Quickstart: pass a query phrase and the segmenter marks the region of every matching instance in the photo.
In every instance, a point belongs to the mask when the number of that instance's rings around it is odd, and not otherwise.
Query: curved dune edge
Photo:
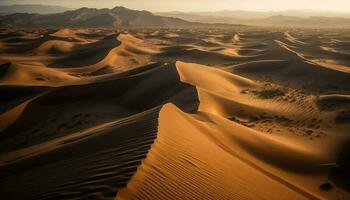
[[[305,199],[305,196],[266,176],[230,154],[221,148],[216,142],[205,136],[202,132],[203,127],[198,127],[190,122],[195,118],[185,114],[173,105],[169,104],[163,107],[160,113],[158,134],[157,138],[145,160],[127,186],[119,192],[116,198],[117,200],[124,199],[283,199],[286,195],[292,199]],[[310,200],[313,195],[307,196]]]
[[[185,82],[200,88],[206,88],[207,90],[214,91],[220,93],[228,91],[236,92],[240,92],[243,88],[252,87],[256,86],[254,82],[248,79],[220,70],[202,65],[196,64],[190,63],[192,64],[176,61],[176,66],[182,82]]]
[[[4,130],[16,121],[20,116],[26,107],[32,100],[33,99],[31,99],[20,104],[8,111],[0,115],[0,122],[1,120],[0,128],[0,132]]]
[[[350,71],[348,67],[343,65],[338,64],[334,61],[332,60],[314,59],[307,58],[306,56],[292,49],[291,46],[285,43],[278,40],[274,41],[282,48],[283,48],[288,51],[289,51],[309,63],[314,65],[323,67],[327,69],[344,73],[350,73]]]
[[[349,117],[349,74],[331,66],[323,67],[316,63],[317,59],[324,56],[332,64],[347,65],[347,43],[340,38],[335,47],[328,40],[292,31],[285,34],[278,32],[203,32],[176,30],[142,31],[117,33],[106,30],[62,29],[54,33],[47,32],[23,33],[5,38],[0,45],[6,54],[2,55],[0,60],[13,63],[1,71],[0,89],[11,87],[44,87],[39,92],[49,91],[48,95],[27,104],[24,100],[30,100],[26,90],[10,90],[22,98],[13,97],[0,117],[0,121],[7,120],[5,132],[0,151],[9,152],[0,156],[0,192],[5,199],[11,199],[5,195],[15,195],[14,199],[113,199],[119,191],[119,199],[283,199],[287,196],[293,199],[350,199],[349,195],[337,188],[342,186],[328,176],[338,157],[338,151],[348,139]],[[324,49],[317,50],[322,44],[343,52],[324,53]],[[332,188],[321,191],[323,183],[328,183]],[[151,149],[158,131],[159,139]],[[161,106],[169,102],[174,103],[165,105],[158,117]],[[51,181],[52,174],[60,179]],[[64,102],[56,108],[57,102]]]
[[[64,72],[49,68],[41,65],[23,64],[12,64],[4,77],[0,80],[0,85],[6,85],[29,86],[49,86],[56,87],[64,85],[68,85],[80,80],[79,78],[72,76]]]
[[[322,110],[327,110],[338,109],[343,107],[347,108],[346,107],[350,105],[350,95],[331,94],[327,95],[320,95],[316,101],[316,105]]]
[[[85,66],[66,68],[55,68],[58,70],[63,71],[69,73],[75,73],[79,74],[88,73],[93,73],[103,69],[103,68],[107,68],[113,71],[124,71],[135,67],[144,65],[150,62],[150,55],[156,54],[159,50],[153,47],[145,41],[137,38],[129,34],[120,33],[112,41],[117,43],[114,48],[111,48],[110,50],[101,60],[95,59],[94,64],[89,65]],[[107,43],[106,46],[114,46]]]
[[[194,88],[179,81],[178,75],[174,65],[154,65],[107,78],[102,82],[98,81],[85,84],[68,86],[51,89],[45,94],[30,103],[13,126],[3,132],[3,144],[0,157],[0,192],[7,199],[109,199],[114,198],[119,189],[125,185],[145,157],[156,136],[158,114],[161,106],[166,102],[173,102],[183,110],[192,110],[196,105],[196,92]],[[68,134],[45,134],[56,127]],[[29,138],[20,144],[22,137],[21,133]],[[58,99],[61,103],[60,108],[54,107]],[[50,173],[61,178],[52,180]],[[33,124],[33,128],[27,128],[24,124]],[[76,96],[72,104],[72,92]],[[66,117],[60,118],[60,113],[64,113]],[[61,109],[67,106],[72,109]],[[112,93],[106,96],[106,91]],[[163,91],[169,91],[165,95]],[[42,178],[32,179],[39,176]],[[42,126],[44,122],[47,126]]]
[[[225,110],[231,106],[222,106],[228,103],[215,98],[210,99],[211,95],[223,96],[228,92],[237,92],[244,88],[257,86],[253,81],[219,70],[195,64],[177,62],[176,66],[182,82],[196,86],[200,102],[198,114],[186,114],[172,104],[165,104],[159,114],[157,137],[145,159],[126,187],[118,192],[116,200],[135,199],[283,199],[287,197],[291,199],[337,199],[337,190],[323,192],[319,190],[319,185],[327,181],[330,168],[335,161],[334,152],[330,153],[337,140],[331,140],[325,143],[312,143],[274,135],[267,135],[243,126],[227,119],[224,112],[215,112],[218,108],[207,108],[216,103]],[[211,94],[207,91],[214,91],[219,94]],[[331,151],[324,154],[324,149]]]
[[[119,188],[124,186],[136,169],[147,152],[154,140],[156,132],[156,121],[153,119],[158,115],[159,107],[140,113],[84,130],[75,133],[69,136],[46,142],[46,143],[30,147],[25,151],[20,150],[9,155],[4,155],[0,156],[0,163],[2,180],[0,181],[2,186],[0,190],[6,199],[85,199],[89,198],[98,199],[112,199],[115,195]],[[48,177],[48,179],[33,179],[33,174],[44,177]],[[55,171],[55,181],[51,181],[50,174]],[[12,173],[15,178],[3,176],[7,173]],[[53,156],[57,159],[54,163],[49,161]],[[57,180],[57,173],[62,176]],[[16,185],[15,189],[12,189],[11,185]],[[12,159],[7,162],[2,159]],[[20,190],[29,192],[17,192]],[[27,186],[31,184],[35,186]]]
[[[141,67],[150,62],[150,56],[160,52],[157,48],[148,43],[129,34],[118,34],[117,36],[111,35],[104,38],[96,42],[88,42],[82,43],[89,47],[80,46],[72,42],[56,40],[48,40],[36,48],[31,51],[35,53],[32,60],[27,61],[27,57],[22,61],[18,58],[11,56],[7,58],[14,61],[1,79],[0,81],[0,85],[13,85],[36,86],[43,86],[58,87],[68,85],[89,83],[95,81],[96,76],[103,75],[98,79],[103,79],[106,74],[112,75]],[[110,49],[102,59],[94,58],[94,64],[75,67],[60,66],[53,67],[49,67],[51,64],[36,62],[37,57],[45,57],[49,58],[49,51],[57,47],[64,49],[73,56],[81,51],[83,52],[86,50],[92,51],[94,47],[90,46],[95,43],[95,46],[106,46],[107,50]],[[57,32],[67,34],[67,37],[71,37],[68,32],[72,34],[75,32],[64,29]],[[68,48],[62,44],[72,43]]]

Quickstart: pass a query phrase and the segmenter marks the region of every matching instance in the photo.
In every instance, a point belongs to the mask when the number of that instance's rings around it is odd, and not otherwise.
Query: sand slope
[[[160,113],[157,138],[145,160],[126,188],[119,193],[116,199],[242,199],[280,199],[286,196],[290,199],[337,199],[339,191],[323,192],[318,188],[326,182],[339,153],[338,147],[343,144],[343,139],[350,137],[345,135],[341,138],[333,137],[320,141],[302,140],[290,135],[278,134],[265,134],[260,130],[255,130],[247,123],[242,123],[243,119],[262,112],[276,113],[271,107],[278,106],[277,102],[268,102],[270,109],[263,109],[257,103],[249,105],[249,98],[239,102],[242,95],[241,91],[247,88],[258,88],[259,86],[251,81],[223,71],[195,64],[177,62],[177,68],[180,74],[181,80],[196,86],[200,103],[197,114],[190,115],[184,113],[173,105],[165,105]],[[296,108],[295,112],[302,118],[303,113]],[[288,114],[279,109],[279,115]],[[231,120],[236,117],[242,120]],[[288,121],[288,125],[292,125],[292,121]],[[189,76],[195,74],[200,76]]]
[[[223,150],[215,141],[203,134],[204,129],[191,123],[194,118],[183,113],[172,105],[165,105],[161,111],[157,139],[146,159],[128,184],[127,188],[122,190],[115,199],[221,199],[281,199],[284,195],[288,195],[292,199],[303,199],[303,196],[256,171],[243,162]]]
[[[299,199],[349,199],[349,176],[348,169],[350,114],[350,77],[348,70],[349,38],[346,31],[318,30],[266,30],[251,28],[243,28],[239,30],[199,30],[194,29],[132,30],[118,32],[106,29],[72,29],[65,28],[57,30],[4,29],[0,31],[0,152],[0,196],[8,200],[27,199]]]

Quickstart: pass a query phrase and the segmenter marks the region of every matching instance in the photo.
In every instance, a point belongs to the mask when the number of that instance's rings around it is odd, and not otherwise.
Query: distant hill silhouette
[[[292,11],[255,12],[257,11],[236,11],[228,11],[206,12],[173,12],[155,13],[162,16],[175,17],[194,22],[218,23],[239,24],[258,26],[267,26],[290,27],[330,28],[350,28],[350,13],[330,12],[306,11],[290,10]]]
[[[182,19],[171,17],[157,16],[147,11],[139,11],[121,7],[116,7],[112,9],[81,8],[76,10],[68,11],[60,13],[43,15],[41,14],[17,13],[4,16],[0,16],[0,27],[18,27],[22,28],[29,27],[39,27],[46,28],[67,27],[90,28],[164,28],[207,27],[232,27],[232,25],[218,24],[206,24],[194,22],[189,22]]]

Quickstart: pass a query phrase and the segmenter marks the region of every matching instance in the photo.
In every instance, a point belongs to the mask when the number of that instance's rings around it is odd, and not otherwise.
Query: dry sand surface
[[[262,199],[275,200],[318,199],[345,200],[350,198],[350,32],[333,30],[256,30],[249,27],[241,30],[144,30],[116,31],[104,29],[81,29],[39,30],[1,29],[0,37],[0,199],[9,200],[89,199],[143,200],[232,199]]]

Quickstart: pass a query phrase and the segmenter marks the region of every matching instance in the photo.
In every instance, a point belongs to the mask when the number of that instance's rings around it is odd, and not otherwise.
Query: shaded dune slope
[[[160,112],[157,138],[146,158],[126,187],[118,193],[116,199],[257,199],[280,199],[286,196],[290,199],[337,199],[336,193],[342,191],[321,192],[318,187],[328,180],[328,175],[337,159],[339,154],[339,149],[334,148],[344,143],[341,138],[331,138],[327,141],[318,141],[302,140],[285,135],[268,135],[230,120],[238,106],[241,110],[251,109],[251,112],[261,112],[259,107],[253,107],[246,103],[239,103],[234,93],[241,95],[240,91],[249,88],[261,87],[250,80],[223,71],[196,64],[177,62],[177,69],[183,82],[196,86],[200,103],[197,114],[187,114],[170,104],[165,105]]]
[[[81,199],[88,198],[109,199],[114,196],[118,189],[123,186],[133,173],[141,159],[145,156],[149,147],[152,143],[157,131],[157,122],[159,106],[167,102],[173,102],[185,110],[191,111],[196,108],[196,96],[195,89],[179,81],[175,65],[158,66],[110,77],[108,79],[80,85],[75,85],[52,88],[46,93],[31,101],[24,109],[18,119],[5,130],[1,134],[1,186],[1,192],[9,199]],[[20,187],[23,193],[18,193],[18,189],[14,190],[13,183]],[[32,181],[32,177],[45,177]],[[31,190],[30,194],[24,192]]]
[[[117,33],[113,30],[101,29],[63,29],[59,30],[0,30],[1,63],[8,63],[0,66],[0,110],[0,194],[7,199],[179,199],[286,199],[350,199],[347,181],[349,166],[345,158],[348,154],[350,111],[350,77],[348,71],[348,37],[335,33],[292,30],[285,31],[244,29],[238,31],[226,30],[133,30]]]
[[[160,125],[157,139],[146,159],[139,168],[137,172],[128,184],[127,188],[123,189],[118,195],[116,199],[221,199],[258,199],[262,198],[279,199],[286,195],[294,199],[303,199],[301,195],[272,180],[248,166],[243,162],[227,153],[214,141],[203,134],[204,129],[200,129],[191,123],[192,117],[186,115],[172,105],[166,105],[162,110],[160,116]],[[187,131],[183,132],[179,131],[179,127]],[[266,187],[258,187],[263,183]],[[175,119],[175,123],[170,122]]]

